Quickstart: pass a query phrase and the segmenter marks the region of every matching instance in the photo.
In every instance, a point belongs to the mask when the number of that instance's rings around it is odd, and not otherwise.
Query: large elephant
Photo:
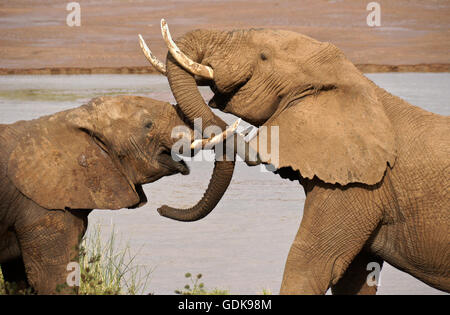
[[[173,157],[171,151],[175,143],[187,144],[180,153],[189,155],[223,137],[192,141],[193,133],[181,111],[171,104],[143,97],[129,96],[96,98],[80,107],[29,121],[21,121],[8,125],[0,125],[0,263],[4,279],[18,284],[20,289],[30,287],[39,294],[74,292],[71,287],[64,286],[68,274],[67,267],[70,261],[77,261],[79,242],[87,227],[87,218],[91,209],[109,209],[132,208],[144,205],[147,201],[142,185],[176,173],[188,174],[189,170],[184,161]],[[192,208],[207,211],[215,206],[209,197],[212,192],[207,190],[203,198]],[[184,132],[185,138],[178,138]]]
[[[187,33],[174,44],[163,19],[162,23],[163,35],[169,49],[164,70],[179,106],[189,119],[200,116],[209,121],[214,120],[214,115],[195,88],[200,81],[209,85],[215,94],[208,105],[237,116],[260,128],[257,136],[250,141],[248,147],[258,150],[257,162],[270,163],[281,177],[299,181],[306,193],[303,218],[287,259],[281,289],[281,294],[324,294],[330,286],[334,294],[374,294],[377,288],[366,281],[373,262],[380,265],[385,261],[438,289],[450,292],[450,202],[449,198],[450,140],[450,119],[418,108],[378,87],[368,79],[332,44],[318,41],[292,31],[261,29],[226,31],[197,30]],[[180,221],[191,217],[189,211],[181,212],[166,207],[160,214]],[[262,149],[274,141],[278,146],[278,157]],[[278,138],[270,127],[278,127]],[[263,126],[268,127],[266,135],[262,132]],[[247,158],[247,152],[242,152],[237,153]]]

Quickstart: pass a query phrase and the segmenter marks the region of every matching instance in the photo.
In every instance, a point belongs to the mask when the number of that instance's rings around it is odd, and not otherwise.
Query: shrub
[[[101,238],[101,229],[99,225],[94,227],[93,231],[84,237],[80,245],[79,263],[80,267],[80,286],[78,292],[79,295],[94,295],[143,294],[146,289],[152,270],[148,270],[144,266],[134,265],[136,255],[132,254],[128,243],[120,250],[117,249],[114,227],[110,235],[104,243]],[[12,294],[31,294],[31,289],[24,292],[19,292],[14,289],[14,284],[6,283],[3,278],[1,271],[0,273],[0,295],[6,294],[7,290]]]
[[[215,288],[216,289],[208,290],[206,289],[203,282],[200,282],[201,277],[202,279],[202,274],[197,274],[194,278],[190,273],[186,273],[184,278],[188,278],[190,280],[191,284],[186,284],[183,290],[175,290],[176,295],[177,294],[184,295],[227,295],[229,294],[228,290],[223,290]]]

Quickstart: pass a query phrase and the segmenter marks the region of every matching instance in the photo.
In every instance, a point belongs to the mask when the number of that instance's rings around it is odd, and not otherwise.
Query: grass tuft
[[[3,275],[0,270],[0,295],[6,295],[6,291],[5,282],[3,276]]]
[[[119,250],[118,248],[121,244],[117,242],[115,234],[114,227],[106,242],[101,239],[101,229],[98,224],[89,235],[85,236],[82,241],[80,247],[79,261],[80,269],[80,286],[78,292],[79,295],[117,295],[126,294],[130,295],[145,294],[152,270],[148,270],[145,266],[136,265],[135,262],[136,255],[132,254],[128,243]],[[8,291],[13,294],[22,293],[14,291],[14,285],[4,281],[2,273],[0,271],[0,295],[7,294]]]
[[[105,243],[101,241],[101,231],[100,226],[96,226],[89,236],[82,241],[80,248],[80,258],[79,258],[81,278],[79,292],[78,294],[85,295],[113,295],[126,294],[131,295],[144,294],[148,284],[152,270],[148,270],[145,266],[134,265],[136,255],[132,255],[129,244],[124,245],[122,250],[118,250],[117,242],[114,227]]]
[[[194,277],[191,273],[186,273],[185,278],[189,279],[191,284],[186,284],[183,289],[179,290],[175,290],[175,293],[181,295],[229,295],[229,291],[215,288],[210,290],[207,290],[203,282],[200,282],[201,277],[202,279],[202,274],[198,274]]]
[[[272,295],[272,293],[270,289],[263,288],[261,293],[259,294],[262,295]]]

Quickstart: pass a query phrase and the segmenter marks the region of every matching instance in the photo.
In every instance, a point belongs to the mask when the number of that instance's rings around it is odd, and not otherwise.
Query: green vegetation
[[[131,295],[140,294],[148,294],[147,287],[152,270],[148,270],[145,267],[134,264],[136,256],[131,253],[129,245],[121,246],[120,242],[118,243],[116,237],[114,227],[106,241],[102,241],[100,225],[98,225],[81,241],[79,258],[80,270],[80,286],[78,292],[79,295],[116,295],[127,294]],[[200,273],[194,276],[190,273],[186,273],[185,277],[190,283],[185,285],[183,289],[174,291],[176,294],[185,295],[229,295],[230,291],[216,288],[212,289],[207,289],[201,280],[203,276]],[[5,283],[1,271],[0,274],[0,295],[6,294],[7,290],[11,293],[16,294],[31,294],[30,290],[23,292],[15,290],[14,284]],[[267,295],[272,295],[270,290],[264,289],[258,294]],[[118,251],[118,247],[123,248]]]
[[[0,295],[6,295],[8,291],[10,293],[8,294],[21,295],[27,295],[32,294],[31,288],[26,290],[19,290],[16,285],[15,283],[11,283],[5,282],[2,274],[0,269]]]
[[[131,253],[128,243],[119,250],[116,238],[114,229],[112,229],[110,236],[104,243],[101,238],[101,231],[100,226],[96,226],[93,231],[82,240],[80,248],[79,262],[80,268],[80,286],[78,292],[79,295],[112,295],[127,294],[131,295],[140,294],[146,294],[147,286],[152,270],[148,270],[143,266],[135,265],[134,263],[136,256]],[[7,291],[13,294],[29,294],[32,292],[19,292],[14,289],[14,284],[6,283],[0,271],[0,295],[6,294]]]
[[[4,295],[6,294],[5,281],[4,281],[2,273],[0,271],[0,295]]]
[[[203,282],[200,282],[201,277],[202,279],[202,274],[197,274],[194,278],[190,273],[186,273],[184,278],[188,278],[190,280],[191,284],[186,284],[183,290],[175,290],[176,295],[177,294],[184,295],[227,295],[229,294],[228,290],[223,290],[215,288],[216,289],[208,290],[206,289]]]
[[[128,244],[121,250],[117,249],[115,233],[113,228],[108,239],[104,244],[101,240],[101,231],[98,225],[88,237],[83,240],[80,249],[80,255],[79,259],[81,278],[78,295],[110,295],[127,294],[132,295],[145,293],[152,270],[147,270],[144,266],[134,265],[135,255],[131,254],[130,248]]]
[[[264,288],[260,294],[261,295],[272,295],[272,293],[270,289],[266,289]]]

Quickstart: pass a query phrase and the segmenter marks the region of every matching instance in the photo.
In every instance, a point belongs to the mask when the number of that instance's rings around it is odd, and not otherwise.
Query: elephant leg
[[[381,267],[383,263],[382,259],[369,253],[363,249],[353,260],[340,280],[331,288],[334,295],[375,295],[377,291],[377,285],[373,285],[367,281],[367,278],[371,272],[372,268],[368,268],[369,263],[377,263],[380,267],[379,271],[381,271]]]
[[[20,227],[17,232],[28,280],[30,284],[38,294],[72,294],[77,292],[78,287],[69,287],[66,282],[67,277],[72,270],[68,270],[68,264],[72,262],[78,262],[79,243],[87,227],[87,215],[80,212],[68,211],[51,211],[45,210],[46,212],[37,220],[30,224]]]
[[[19,258],[14,259],[1,263],[1,269],[4,281],[8,284],[5,287],[8,294],[18,294],[27,292],[29,286],[22,257],[17,257]]]
[[[287,260],[280,293],[285,294],[325,294],[329,287],[337,283],[355,257],[359,253],[381,219],[381,212],[378,207],[370,207],[368,191],[361,187],[351,187],[343,189],[318,186],[312,189],[307,195],[301,225],[290,250]]]

